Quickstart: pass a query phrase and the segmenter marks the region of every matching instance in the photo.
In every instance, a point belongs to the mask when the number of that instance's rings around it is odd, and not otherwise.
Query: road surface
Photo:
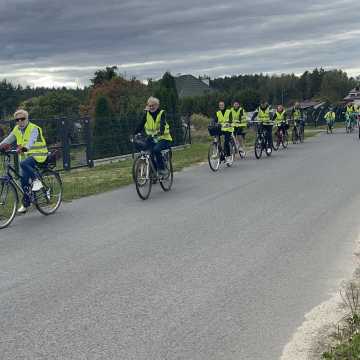
[[[280,151],[268,159],[237,161],[233,168],[223,168],[217,173],[211,173],[206,163],[176,174],[173,192],[163,193],[158,185],[154,187],[150,199],[145,202],[139,199],[133,186],[66,204],[54,216],[44,217],[36,212],[16,219],[10,228],[0,232],[0,359],[28,359],[223,360],[254,360],[279,359],[282,350],[308,311],[328,298],[342,279],[351,275],[351,259],[358,232],[360,168],[359,164],[360,144],[355,135],[346,135],[341,131],[331,136],[323,134],[307,140],[305,144],[291,145],[287,151]]]

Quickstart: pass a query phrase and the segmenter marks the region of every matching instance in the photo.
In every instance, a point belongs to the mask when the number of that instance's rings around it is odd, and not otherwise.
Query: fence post
[[[192,144],[191,131],[191,117],[192,116],[188,115],[188,119],[187,123],[188,127],[188,132],[189,144]]]
[[[70,148],[69,137],[69,132],[68,119],[66,118],[62,118],[60,119],[61,133],[62,146],[63,158],[63,166],[64,170],[70,170],[71,168]]]
[[[14,166],[18,173],[20,170],[19,161],[19,157],[17,153],[14,157]],[[9,121],[10,129],[14,129],[14,128],[16,125],[15,120],[12,119]]]
[[[86,142],[86,155],[87,163],[90,168],[94,167],[93,157],[92,142],[91,129],[90,122],[90,118],[85,118],[84,121],[85,140]]]

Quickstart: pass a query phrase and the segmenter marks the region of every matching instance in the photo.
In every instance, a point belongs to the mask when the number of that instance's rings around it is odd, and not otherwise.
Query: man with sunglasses
[[[42,129],[38,126],[30,122],[28,118],[28,112],[24,110],[17,110],[14,115],[16,125],[12,131],[0,144],[0,149],[7,149],[13,144],[17,144],[17,151],[19,155],[21,174],[21,184],[24,191],[23,201],[23,205],[18,209],[18,213],[22,214],[25,213],[31,204],[29,196],[29,186],[31,186],[33,191],[38,191],[42,188],[42,184],[40,180],[36,179],[36,170],[35,170],[37,163],[42,163],[46,161],[48,153],[46,142],[43,136]]]
[[[166,176],[167,174],[161,151],[171,147],[172,139],[170,132],[170,128],[166,118],[165,110],[160,110],[160,100],[152,96],[148,99],[142,122],[138,126],[135,131],[135,134],[144,133],[148,136],[147,144],[153,155],[154,164],[160,176]]]

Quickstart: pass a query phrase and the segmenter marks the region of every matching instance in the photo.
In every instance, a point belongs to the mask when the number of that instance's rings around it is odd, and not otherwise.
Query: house
[[[356,104],[360,104],[360,87],[358,86],[356,87],[350,91],[348,95],[343,99],[345,103],[351,102],[355,102]]]
[[[209,82],[209,78],[197,78],[190,74],[188,75],[180,75],[175,77],[175,81],[178,94],[180,98],[189,97],[200,96],[205,95],[214,91],[210,86]]]

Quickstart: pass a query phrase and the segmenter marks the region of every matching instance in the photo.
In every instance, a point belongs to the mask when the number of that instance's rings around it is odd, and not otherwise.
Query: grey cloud
[[[351,69],[357,66],[359,35],[339,36],[348,32],[360,29],[357,18],[360,8],[359,0],[305,0],[296,3],[284,0],[258,0],[248,1],[226,0],[221,3],[217,0],[184,0],[180,3],[166,0],[132,0],[115,1],[75,0],[71,2],[36,0],[14,0],[0,3],[0,76],[31,83],[53,79],[54,83],[85,84],[96,69],[108,65],[118,64],[123,72],[143,78],[158,77],[166,70],[183,73],[208,73],[212,76],[243,72],[271,72],[300,71],[318,66],[334,66]]]

